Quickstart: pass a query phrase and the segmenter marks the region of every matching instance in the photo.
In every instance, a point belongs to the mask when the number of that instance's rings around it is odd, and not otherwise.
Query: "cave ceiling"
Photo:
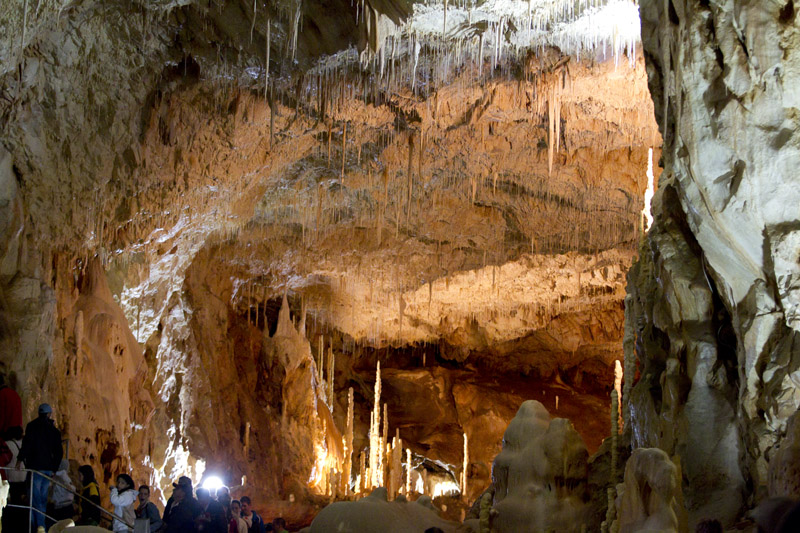
[[[117,295],[143,342],[159,323],[164,294],[158,276],[176,281],[202,246],[224,249],[217,259],[237,280],[229,296],[234,310],[289,292],[306,311],[354,341],[376,346],[442,342],[466,351],[511,353],[516,348],[550,356],[584,351],[594,357],[620,339],[619,316],[626,272],[637,243],[648,149],[660,145],[641,61],[635,51],[638,17],[630,2],[487,2],[444,4],[382,0],[371,2],[54,2],[23,9],[23,2],[6,3],[2,21],[10,36],[3,43],[9,138],[23,140],[7,145],[31,166],[15,168],[28,190],[26,203],[38,231],[72,252],[81,265],[80,248],[99,251],[115,274]],[[62,94],[72,83],[97,116],[79,115]],[[60,61],[93,81],[43,79]],[[49,30],[64,32],[67,46],[48,51],[43,35]],[[117,83],[126,68],[136,73],[128,91]],[[51,127],[53,134],[33,143],[31,130]],[[15,39],[33,45],[38,53],[20,55]],[[141,309],[149,289],[157,296],[143,319]],[[58,195],[50,176],[71,192]],[[88,44],[72,35],[82,31],[91,36]],[[79,207],[87,199],[96,206],[89,213]],[[10,114],[29,119],[24,129]],[[89,160],[77,154],[101,152]],[[65,212],[73,226],[63,227]]]

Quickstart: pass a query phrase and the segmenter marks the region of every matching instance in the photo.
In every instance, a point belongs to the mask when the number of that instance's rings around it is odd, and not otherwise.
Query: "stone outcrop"
[[[424,496],[413,502],[408,502],[403,498],[387,503],[386,488],[377,488],[370,495],[353,502],[337,502],[326,507],[314,520],[308,530],[311,533],[325,533],[331,531],[354,533],[409,533],[426,530],[435,527],[447,533],[468,532],[467,528],[440,518],[429,497]]]
[[[536,401],[530,400],[524,402],[504,434],[502,451],[495,459],[492,472],[495,516],[492,521],[492,530],[499,532],[533,532],[545,530],[560,531],[576,531],[588,522],[587,467],[588,453],[582,440],[569,421],[561,418],[552,419],[543,405]]]
[[[632,268],[626,308],[626,365],[633,370],[635,353],[640,378],[628,397],[633,446],[656,446],[680,458],[690,526],[701,518],[717,518],[729,525],[766,493],[768,485],[778,487],[782,470],[770,466],[777,456],[775,447],[787,430],[787,420],[800,407],[798,321],[797,206],[800,193],[793,178],[800,162],[797,136],[798,35],[794,2],[716,1],[641,1],[642,33],[650,88],[664,142],[660,186],[653,205],[655,223],[642,245],[640,261]]]
[[[617,485],[617,495],[616,506],[618,519],[611,529],[622,533],[651,532],[676,533],[687,530],[685,512],[681,495],[681,478],[679,470],[670,460],[665,451],[655,448],[638,448],[633,451],[626,464],[623,483]]]

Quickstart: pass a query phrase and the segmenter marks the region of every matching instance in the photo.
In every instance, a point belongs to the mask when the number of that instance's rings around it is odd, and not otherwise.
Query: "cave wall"
[[[628,396],[633,446],[657,446],[680,459],[690,521],[714,516],[729,524],[763,497],[782,495],[768,481],[771,460],[789,417],[800,407],[800,345],[798,341],[798,202],[800,195],[795,176],[800,158],[797,130],[798,33],[793,2],[722,1],[694,2],[674,0],[667,2],[641,1],[642,34],[650,88],[655,105],[655,114],[664,140],[660,189],[654,201],[655,224],[642,244],[640,259],[630,272],[626,312],[626,374],[630,376],[637,365],[640,378]]]

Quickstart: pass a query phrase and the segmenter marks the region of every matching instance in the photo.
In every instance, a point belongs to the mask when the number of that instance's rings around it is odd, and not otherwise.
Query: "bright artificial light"
[[[218,477],[214,476],[210,476],[204,480],[201,487],[207,490],[213,494],[216,490],[224,486],[222,480]]]

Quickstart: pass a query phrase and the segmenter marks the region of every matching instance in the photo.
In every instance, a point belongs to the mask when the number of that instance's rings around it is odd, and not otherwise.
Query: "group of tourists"
[[[66,470],[68,464],[63,459],[63,450],[60,430],[56,429],[52,416],[53,410],[49,404],[41,404],[38,409],[38,417],[26,425],[24,433],[22,427],[22,413],[20,396],[5,381],[5,376],[0,373],[0,468],[0,477],[9,483],[8,503],[17,506],[30,506],[35,510],[32,514],[31,521],[34,530],[48,525],[45,518],[49,497],[53,502],[52,506],[63,500],[66,492],[70,497],[70,506],[72,494],[55,484],[53,494],[50,496],[50,479]],[[18,507],[12,507],[3,512],[2,527],[8,531],[24,531],[28,521],[28,512]],[[25,469],[35,470],[45,475],[29,477]]]
[[[232,499],[228,487],[221,487],[213,494],[208,489],[200,488],[194,491],[191,479],[183,476],[173,486],[173,492],[166,505],[163,519],[166,533],[265,533],[270,532],[287,533],[285,519],[278,517],[268,524],[252,507],[252,500],[247,496],[243,496],[240,500]]]
[[[174,486],[162,518],[156,505],[150,501],[151,490],[147,485],[136,486],[131,476],[124,473],[117,476],[114,485],[109,488],[109,498],[114,510],[113,514],[101,508],[101,491],[91,464],[78,467],[78,480],[82,489],[78,493],[69,474],[70,464],[64,457],[61,434],[55,425],[51,406],[47,403],[39,405],[37,418],[28,423],[23,433],[21,401],[19,396],[5,381],[5,376],[0,372],[0,474],[9,484],[8,505],[2,515],[2,531],[26,532],[30,521],[31,531],[46,530],[57,521],[71,519],[78,525],[99,525],[110,522],[114,533],[130,533],[137,518],[149,520],[151,533],[285,533],[286,522],[280,517],[267,524],[252,508],[252,500],[245,495],[239,500],[232,499],[228,489],[224,486],[213,493],[201,487],[194,492],[191,479],[182,476]],[[35,471],[44,475],[35,475],[29,471]]]

